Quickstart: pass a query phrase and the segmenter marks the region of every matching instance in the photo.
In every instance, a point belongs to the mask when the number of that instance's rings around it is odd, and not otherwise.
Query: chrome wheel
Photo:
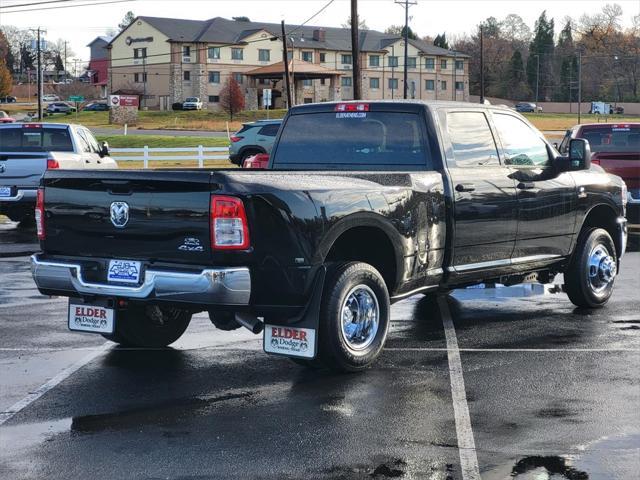
[[[607,247],[599,242],[591,251],[588,258],[588,265],[587,272],[589,285],[593,292],[599,293],[606,289],[613,281],[617,273],[617,268],[615,259],[611,256]]]
[[[360,284],[351,289],[346,296],[340,313],[341,332],[343,339],[350,348],[354,350],[364,350],[372,344],[376,337],[378,331],[380,319],[380,311],[377,298],[372,289],[366,285]]]

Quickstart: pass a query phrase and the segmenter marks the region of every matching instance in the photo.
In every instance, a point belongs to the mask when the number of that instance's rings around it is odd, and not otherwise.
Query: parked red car
[[[244,161],[243,168],[266,169],[268,165],[269,161],[269,155],[261,153],[249,157]]]
[[[6,112],[2,111],[0,111],[0,124],[3,123],[14,123],[15,121],[15,119],[9,116]]]
[[[592,164],[599,165],[608,172],[620,176],[626,183],[628,190],[627,216],[630,232],[640,233],[640,123],[608,123],[580,124],[567,131],[559,149],[561,153],[566,154],[569,146],[569,141],[573,138],[583,138],[589,141],[592,153]]]

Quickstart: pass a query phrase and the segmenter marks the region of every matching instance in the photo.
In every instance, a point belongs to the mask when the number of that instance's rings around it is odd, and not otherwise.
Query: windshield
[[[188,97],[186,100],[186,102],[196,102],[196,103],[198,102],[198,98],[194,97]]]
[[[18,128],[0,128],[0,151],[21,152],[46,152],[50,151],[65,152],[73,152],[73,146],[68,129],[42,127],[32,128],[16,127]]]
[[[428,163],[428,154],[426,149],[422,120],[418,114],[399,112],[326,112],[320,113],[293,115],[289,117],[282,132],[273,161],[273,168],[338,168],[373,165],[390,169],[402,166],[413,166],[417,168],[425,168]]]
[[[589,141],[592,152],[611,152],[640,153],[640,125],[636,124],[619,124],[615,125],[609,125],[587,126],[583,127],[579,136]]]

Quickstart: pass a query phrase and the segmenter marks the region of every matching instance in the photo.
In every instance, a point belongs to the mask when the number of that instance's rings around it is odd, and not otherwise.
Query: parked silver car
[[[274,143],[279,129],[282,123],[282,119],[275,119],[273,120],[261,120],[249,123],[245,123],[241,129],[230,137],[230,145],[229,149],[230,159],[232,163],[242,166],[245,160],[254,155],[261,153],[269,154]]]

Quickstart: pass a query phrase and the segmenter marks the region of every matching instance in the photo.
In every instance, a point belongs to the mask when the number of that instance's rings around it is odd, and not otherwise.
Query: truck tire
[[[147,348],[159,348],[166,347],[180,338],[187,328],[190,322],[192,314],[185,310],[154,305],[139,306],[135,305],[125,310],[118,311],[116,319],[116,329],[115,334],[103,337],[125,346]]]
[[[235,318],[235,313],[226,311],[210,311],[208,312],[210,320],[215,327],[221,330],[226,331],[230,331],[235,330],[243,326],[237,322]]]
[[[386,340],[389,325],[390,303],[387,287],[380,273],[371,265],[360,262],[348,262],[334,265],[328,273],[324,288],[323,300],[321,304],[317,361],[309,361],[308,365],[313,368],[321,364],[333,370],[344,372],[353,372],[365,369],[373,363],[380,353]]]
[[[564,275],[565,281],[565,290],[571,302],[579,307],[588,308],[595,308],[602,307],[609,299],[612,293],[617,271],[617,260],[614,242],[608,232],[600,227],[584,231],[579,237],[575,252]]]

